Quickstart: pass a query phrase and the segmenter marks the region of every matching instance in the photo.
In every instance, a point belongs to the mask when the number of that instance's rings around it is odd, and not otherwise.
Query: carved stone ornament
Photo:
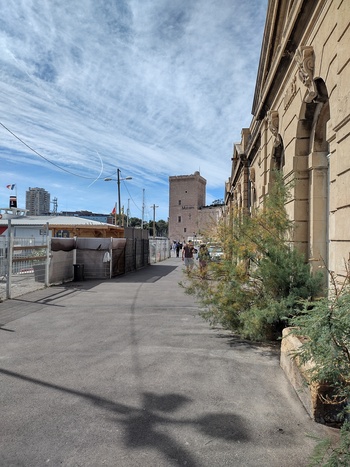
[[[305,103],[310,103],[317,97],[317,93],[314,81],[313,81],[315,62],[314,52],[312,46],[301,46],[296,52],[294,57],[298,65],[299,71],[299,78],[307,88],[309,92],[308,93],[305,98]]]
[[[281,143],[281,138],[278,131],[279,131],[279,115],[278,111],[273,110],[269,110],[267,114],[268,124],[270,130],[274,136],[275,137],[274,146],[275,147],[279,146]]]

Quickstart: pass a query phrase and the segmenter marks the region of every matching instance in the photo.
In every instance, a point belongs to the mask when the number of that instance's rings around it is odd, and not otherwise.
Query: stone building
[[[206,181],[197,170],[194,174],[190,175],[169,176],[169,239],[179,241],[185,241],[190,237],[192,238],[198,231],[198,208],[205,206],[206,194]]]
[[[340,275],[345,275],[345,262],[349,260],[350,242],[350,178],[350,2],[346,0],[269,0],[260,60],[252,109],[253,116],[250,127],[242,130],[240,143],[234,145],[231,175],[226,185],[225,196],[226,210],[235,206],[249,210],[262,206],[273,182],[272,169],[280,170],[286,183],[291,185],[291,198],[286,207],[290,218],[295,221],[296,228],[293,241],[305,254],[313,269],[325,263],[326,267]]]
[[[199,239],[212,222],[216,222],[222,213],[222,206],[206,206],[206,180],[201,176],[198,170],[194,174],[190,175],[169,176],[169,231],[168,235],[171,240],[184,242],[190,239],[192,240]]]

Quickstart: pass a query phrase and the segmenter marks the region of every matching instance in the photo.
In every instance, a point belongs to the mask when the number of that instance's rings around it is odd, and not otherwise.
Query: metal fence
[[[95,238],[61,239],[45,237],[38,240],[31,238],[13,238],[10,231],[10,237],[0,237],[0,299],[13,298],[49,285],[58,284],[75,280],[94,279],[106,279],[162,261],[170,257],[170,244],[168,239],[163,238],[147,239],[139,231],[125,233],[129,236],[125,239],[99,239]]]
[[[169,239],[165,238],[151,238],[153,239],[149,239],[149,252],[150,262],[151,264],[160,262],[170,257],[171,252]]]
[[[48,285],[47,266],[49,255],[48,243],[37,242],[34,238],[14,238],[10,236],[9,238],[3,237],[0,238],[0,298],[13,298],[43,287],[44,284]]]

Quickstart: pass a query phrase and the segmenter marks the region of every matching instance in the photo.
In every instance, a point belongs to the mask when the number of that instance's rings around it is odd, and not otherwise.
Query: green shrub
[[[317,441],[317,445],[315,449],[309,464],[309,467],[323,466],[324,467],[348,467],[350,464],[350,423],[345,421],[340,430],[339,442],[334,444],[330,439],[326,439],[312,438]]]
[[[314,466],[319,465],[330,467],[344,467],[350,465],[350,432],[349,415],[350,409],[349,405],[350,397],[350,303],[349,270],[341,285],[337,282],[337,278],[329,272],[330,281],[332,286],[328,296],[312,302],[305,301],[301,313],[290,320],[292,327],[291,333],[304,337],[302,345],[295,353],[301,363],[312,361],[313,364],[309,371],[310,382],[326,383],[330,388],[331,395],[322,400],[330,404],[339,404],[343,409],[339,414],[339,422],[341,426],[339,443],[334,446],[329,439],[320,440],[316,448],[310,465]]]
[[[203,308],[201,315],[213,325],[219,324],[253,340],[268,340],[278,338],[288,319],[300,311],[300,300],[314,297],[319,293],[322,282],[321,275],[312,275],[303,255],[291,246],[290,240],[294,224],[289,220],[284,207],[289,197],[288,189],[284,185],[281,176],[276,174],[274,184],[263,208],[251,216],[243,211],[235,211],[229,219],[225,218],[210,235],[223,249],[225,255],[221,261],[209,263],[207,274],[204,278],[192,273],[183,284],[188,293],[195,294]]]
[[[312,360],[314,366],[309,370],[310,381],[325,382],[334,389],[335,401],[350,400],[350,301],[349,274],[341,286],[332,279],[333,287],[328,296],[312,302],[304,302],[303,309],[299,315],[292,318],[289,323],[293,326],[291,332],[306,337],[305,341],[296,353],[301,363]]]

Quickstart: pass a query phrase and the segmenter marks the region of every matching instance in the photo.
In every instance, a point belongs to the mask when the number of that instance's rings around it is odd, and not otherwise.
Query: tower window
[[[181,216],[178,216],[178,221],[180,224],[181,220]]]

